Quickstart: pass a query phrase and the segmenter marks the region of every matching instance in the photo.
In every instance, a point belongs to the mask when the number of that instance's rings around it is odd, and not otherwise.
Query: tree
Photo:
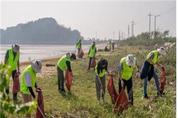
[[[169,36],[169,30],[165,30],[163,33],[163,37],[165,38]]]

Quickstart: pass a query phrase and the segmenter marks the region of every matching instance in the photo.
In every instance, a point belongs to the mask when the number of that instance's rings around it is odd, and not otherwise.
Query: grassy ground
[[[43,67],[43,73],[39,78],[38,84],[43,90],[45,110],[47,117],[52,118],[60,118],[58,117],[67,118],[126,118],[140,118],[138,117],[147,118],[174,118],[176,114],[176,80],[175,69],[176,71],[175,62],[175,47],[169,51],[168,55],[160,61],[166,65],[167,73],[167,83],[165,92],[165,96],[158,98],[154,98],[156,95],[156,89],[154,85],[154,81],[152,79],[148,86],[148,94],[152,97],[148,100],[142,99],[143,91],[143,80],[137,78],[133,78],[134,94],[134,105],[130,107],[121,114],[116,114],[112,112],[112,106],[110,97],[106,91],[106,103],[100,103],[100,105],[96,99],[95,82],[95,74],[93,69],[87,72],[88,59],[78,60],[72,62],[72,67],[74,75],[74,79],[72,89],[72,93],[70,94],[67,93],[65,97],[58,92],[57,88],[56,67]],[[128,46],[124,45],[121,46],[113,52],[98,52],[97,57],[98,61],[102,57],[108,59],[109,63],[109,69],[117,70],[117,66],[121,58],[129,53],[132,53],[136,55],[138,62],[138,66],[139,64],[140,68],[144,60],[145,56],[149,50],[143,46]],[[47,63],[54,64],[58,61],[57,60],[49,61],[44,63],[44,65]],[[118,87],[117,83],[118,83],[117,77],[114,79],[116,87]],[[108,76],[107,79],[108,82]]]
[[[175,59],[174,54],[166,60],[165,57],[162,61],[170,64],[166,66],[167,68],[167,76],[168,82],[166,86],[166,95],[160,98],[155,99],[152,97],[156,96],[156,91],[153,80],[149,84],[148,92],[152,99],[146,100],[142,100],[143,90],[143,81],[137,78],[133,78],[134,84],[134,106],[130,107],[129,109],[118,115],[112,112],[112,106],[108,92],[106,95],[106,104],[99,104],[96,99],[95,86],[95,75],[93,70],[86,72],[87,67],[88,59],[74,61],[72,64],[74,75],[74,82],[72,88],[72,94],[67,94],[66,96],[62,96],[57,89],[57,83],[56,72],[52,71],[44,77],[39,80],[39,86],[41,86],[44,91],[45,112],[46,112],[48,117],[53,117],[76,118],[80,117],[85,118],[89,117],[92,118],[107,118],[122,117],[135,118],[142,117],[146,117],[159,118],[157,117],[171,118],[175,117],[176,112],[175,109],[176,92],[175,81],[175,66],[174,60],[170,62],[169,58]],[[134,53],[137,57],[139,66],[141,66],[145,55],[148,51],[143,49],[142,47],[134,46],[124,46],[111,53],[109,52],[106,53],[100,52],[97,57],[99,59],[102,57],[109,60],[109,69],[116,69],[120,59],[122,57],[129,53]],[[115,84],[117,87],[117,76],[115,79]],[[55,68],[51,67],[51,70],[55,70]],[[54,63],[55,61],[51,62],[46,63]],[[176,53],[174,52],[171,50],[172,53]]]

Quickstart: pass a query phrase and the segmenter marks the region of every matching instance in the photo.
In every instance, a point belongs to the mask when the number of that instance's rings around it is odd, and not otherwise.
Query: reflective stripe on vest
[[[89,57],[94,57],[96,53],[95,50],[96,52],[96,47],[94,46],[95,47],[91,46],[89,52]]]
[[[158,51],[156,50],[151,51],[149,54],[148,54],[146,59],[150,59],[149,58],[152,53],[154,56],[152,60],[151,60],[153,64],[156,64],[158,61]]]
[[[27,73],[30,74],[31,85],[33,85],[30,87],[34,88],[35,87],[36,77],[36,73],[33,69],[31,65],[29,65],[29,66],[25,68],[25,69],[20,76],[20,91],[24,94],[30,94],[29,90],[26,83],[26,78],[25,77]]]
[[[107,71],[104,69],[103,68],[102,72],[98,73],[97,71],[97,67],[98,65],[95,66],[95,71],[96,75],[100,77],[100,78],[104,77]]]
[[[14,58],[14,54],[12,49],[9,49],[8,52],[8,60],[7,65],[11,66],[10,67],[10,69],[11,71],[16,70],[18,61],[19,59],[19,53],[16,54],[15,59]]]
[[[132,77],[133,71],[134,70],[132,66],[130,68],[126,63],[126,57],[125,57],[121,59],[120,64],[122,64],[121,76],[123,78],[121,79],[128,80]]]
[[[62,71],[68,70],[67,69],[66,61],[70,61],[70,58],[65,55],[63,56],[58,60],[57,65]]]

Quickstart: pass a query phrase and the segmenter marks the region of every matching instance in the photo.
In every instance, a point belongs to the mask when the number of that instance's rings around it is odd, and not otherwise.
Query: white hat
[[[16,44],[13,44],[12,47],[14,52],[17,52],[15,53],[19,52],[20,46]]]
[[[161,47],[156,50],[162,55],[166,55],[166,51],[164,47]]]
[[[132,55],[134,54],[128,54],[126,57],[126,64],[130,66],[134,66],[136,63],[136,58]]]
[[[33,60],[31,63],[32,68],[36,71],[34,72],[41,73],[42,66],[42,62],[39,60]]]

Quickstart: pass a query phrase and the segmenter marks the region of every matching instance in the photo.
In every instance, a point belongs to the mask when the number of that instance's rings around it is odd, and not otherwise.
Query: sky
[[[167,1],[159,1],[161,0],[154,1],[142,0],[144,1],[139,0],[135,1],[136,0],[128,0],[124,1],[118,0],[111,1],[107,0],[103,1],[90,1],[86,0],[82,1],[49,1],[45,0],[45,1],[40,0],[36,1],[29,1],[29,0],[25,2],[23,1],[1,1],[1,9],[0,28],[6,29],[7,27],[14,26],[20,23],[24,23],[36,20],[40,18],[47,17],[51,17],[55,18],[59,25],[63,25],[72,29],[76,29],[80,31],[82,36],[86,38],[92,38],[92,37],[104,39],[107,38],[111,38],[118,39],[119,32],[123,33],[124,37],[128,37],[128,25],[131,25],[131,21],[135,21],[134,30],[134,34],[136,35],[142,32],[145,32],[149,30],[148,23],[148,14],[150,13],[153,15],[161,15],[157,19],[157,30],[159,31],[170,30],[170,35],[175,36],[176,34],[176,1],[171,0]],[[151,22],[151,30],[154,31],[154,18],[152,15]]]

